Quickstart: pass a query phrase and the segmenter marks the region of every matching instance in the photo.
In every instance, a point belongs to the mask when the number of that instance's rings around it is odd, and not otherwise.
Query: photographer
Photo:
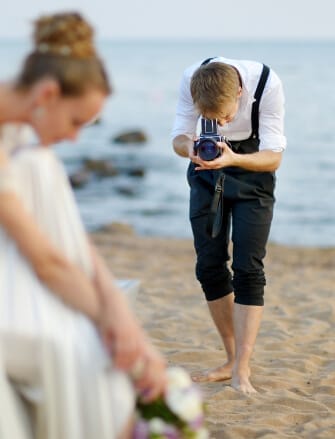
[[[190,187],[190,217],[197,256],[196,274],[204,292],[211,315],[221,337],[227,354],[227,362],[218,368],[192,376],[195,381],[217,381],[232,379],[232,387],[245,393],[256,392],[249,380],[250,374],[249,364],[262,316],[265,280],[263,261],[273,213],[275,177],[274,173],[280,164],[286,141],[283,133],[284,99],[281,81],[274,71],[258,62],[234,60],[216,57],[195,64],[185,70],[181,83],[175,121],[172,133],[173,146],[176,153],[191,160],[188,170],[188,180]],[[229,259],[228,248],[230,236],[233,244],[232,275],[227,265]],[[196,138],[197,122],[202,116],[202,129],[200,137]]]

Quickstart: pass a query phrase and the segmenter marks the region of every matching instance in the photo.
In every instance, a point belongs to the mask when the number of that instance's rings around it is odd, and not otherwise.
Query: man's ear
[[[61,93],[59,83],[55,79],[51,78],[45,78],[40,80],[33,86],[32,95],[33,106],[45,107],[51,104],[51,105],[59,98]]]

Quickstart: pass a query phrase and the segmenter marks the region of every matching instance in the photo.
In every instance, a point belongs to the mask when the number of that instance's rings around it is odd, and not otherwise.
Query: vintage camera
[[[229,142],[225,136],[220,136],[217,131],[217,119],[209,119],[201,118],[201,131],[199,139],[194,142],[194,154],[199,156],[202,160],[206,161],[210,161],[215,159],[222,154],[222,150],[217,144],[217,142],[224,142],[230,146]]]

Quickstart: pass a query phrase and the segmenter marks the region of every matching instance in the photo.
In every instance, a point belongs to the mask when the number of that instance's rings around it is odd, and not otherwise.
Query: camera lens
[[[206,161],[210,161],[215,159],[216,158],[220,155],[220,150],[215,141],[210,139],[205,139],[202,141],[200,141],[198,148],[198,154],[201,159]]]

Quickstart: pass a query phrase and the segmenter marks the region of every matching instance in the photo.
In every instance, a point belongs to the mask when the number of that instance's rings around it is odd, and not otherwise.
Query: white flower
[[[194,439],[209,439],[209,434],[207,429],[203,428],[199,429],[201,430],[196,431],[194,435]]]
[[[209,439],[209,435],[207,429],[203,426],[204,418],[202,397],[200,391],[192,381],[189,374],[184,369],[177,367],[167,369],[168,380],[167,389],[163,403],[161,399],[151,402],[146,408],[146,419],[141,417],[141,404],[138,405],[139,411],[139,417],[136,430],[135,429],[134,439],[141,439],[152,435],[157,438],[165,439],[175,437],[192,437],[192,439]],[[163,407],[167,414],[171,411],[174,413],[178,420],[177,422],[173,421],[169,424],[159,417]],[[151,415],[148,420],[148,414],[151,410]]]
[[[160,419],[155,417],[150,420],[148,424],[149,426],[149,430],[151,433],[160,434],[162,435],[164,433],[165,427],[166,426],[165,422]]]
[[[172,390],[176,388],[181,389],[191,387],[192,383],[191,379],[188,373],[183,369],[179,367],[171,367],[167,369],[168,383],[168,390]]]
[[[191,422],[201,416],[203,412],[202,402],[199,396],[198,392],[192,391],[192,389],[188,390],[181,391],[174,389],[176,390],[168,391],[166,397],[166,401],[168,405],[174,413],[182,419],[187,422]]]

